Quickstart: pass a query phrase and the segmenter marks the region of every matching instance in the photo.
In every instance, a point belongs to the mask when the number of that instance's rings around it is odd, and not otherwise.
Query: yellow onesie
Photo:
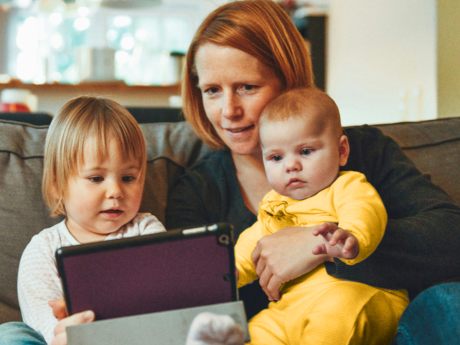
[[[406,291],[395,291],[376,288],[360,283],[340,280],[327,274],[323,264],[312,271],[283,285],[281,290],[282,296],[279,301],[270,303],[269,307],[252,318],[249,324],[251,344],[265,344],[269,345],[284,344],[300,345],[309,344],[315,345],[326,344],[334,345],[349,344],[389,344],[396,333],[397,325],[402,313],[409,302]],[[383,236],[387,221],[387,215],[383,204],[377,192],[367,181],[363,174],[349,171],[340,173],[338,178],[331,186],[304,200],[296,200],[271,191],[264,198],[259,207],[258,221],[241,234],[235,247],[236,264],[239,271],[238,288],[258,278],[251,257],[258,240],[285,227],[309,227],[329,222],[338,223],[340,228],[350,231],[359,241],[360,252],[354,260],[341,260],[350,265],[355,264],[367,258],[377,247]]]

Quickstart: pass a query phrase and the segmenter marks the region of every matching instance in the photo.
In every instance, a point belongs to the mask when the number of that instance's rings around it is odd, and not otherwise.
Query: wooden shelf
[[[159,90],[172,92],[180,94],[180,84],[160,86],[139,86],[141,85],[130,86],[121,81],[105,82],[85,82],[78,84],[62,84],[58,83],[48,84],[32,84],[24,83],[19,80],[14,79],[7,83],[0,83],[0,90],[11,88],[14,89],[27,89],[31,91],[38,90],[46,91],[59,90],[73,90],[81,92],[92,92],[103,89],[109,91],[111,90],[116,91],[121,91],[125,90],[130,92],[135,91]]]

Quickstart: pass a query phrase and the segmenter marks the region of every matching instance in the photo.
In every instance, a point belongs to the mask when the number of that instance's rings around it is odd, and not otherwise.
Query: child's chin
[[[288,193],[291,195],[286,195],[293,199],[300,201],[308,198],[314,195],[314,194],[301,190],[295,190]]]

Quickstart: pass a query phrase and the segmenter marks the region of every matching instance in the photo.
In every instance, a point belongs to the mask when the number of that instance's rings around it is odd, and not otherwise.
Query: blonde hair
[[[266,123],[284,121],[292,117],[307,118],[311,118],[318,123],[320,129],[330,128],[334,130],[333,134],[343,135],[343,130],[341,124],[340,113],[336,104],[332,98],[324,92],[316,88],[312,87],[310,88],[299,88],[286,91],[268,103],[264,109],[259,119],[259,130]]]
[[[282,8],[272,0],[245,0],[232,2],[219,7],[206,18],[197,31],[193,39],[187,54],[182,87],[182,94],[184,102],[183,110],[186,119],[192,126],[200,138],[208,145],[215,148],[223,148],[225,144],[216,132],[207,117],[203,107],[201,91],[198,87],[198,77],[195,62],[196,53],[201,46],[207,43],[230,47],[240,50],[254,57],[273,70],[285,89],[300,87],[309,87],[314,85],[312,68],[309,54],[306,44],[290,18]]]
[[[81,96],[70,101],[64,105],[57,116],[52,119],[46,138],[44,164],[44,173],[42,185],[43,198],[51,211],[51,216],[66,215],[65,207],[62,201],[63,196],[67,189],[68,180],[78,173],[79,168],[84,161],[84,145],[88,138],[96,138],[97,159],[100,160],[108,155],[108,142],[111,138],[115,138],[119,149],[127,159],[134,159],[140,163],[140,171],[139,182],[143,184],[145,179],[146,163],[147,158],[145,139],[137,122],[127,110],[115,101],[100,97]]]

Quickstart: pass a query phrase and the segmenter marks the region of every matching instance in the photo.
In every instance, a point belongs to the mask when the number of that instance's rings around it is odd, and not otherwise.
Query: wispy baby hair
[[[63,196],[67,189],[68,180],[76,174],[84,162],[84,150],[85,142],[91,138],[95,138],[95,143],[97,150],[97,159],[101,161],[108,156],[109,140],[114,137],[120,151],[126,159],[134,159],[139,162],[140,170],[139,182],[143,183],[145,178],[146,162],[146,148],[144,136],[137,122],[125,107],[112,100],[101,97],[81,96],[70,101],[63,106],[58,115],[53,118],[47,134],[45,147],[44,170],[42,189],[44,199],[51,211],[51,216],[67,215],[62,200]]]
[[[259,120],[259,127],[262,127],[264,123],[271,122],[277,122],[284,121],[292,117],[305,118],[312,118],[320,124],[319,128],[325,128],[331,126],[340,135],[342,131],[339,109],[333,99],[321,90],[313,87],[307,88],[298,88],[289,90],[283,93],[268,103],[264,109]]]

